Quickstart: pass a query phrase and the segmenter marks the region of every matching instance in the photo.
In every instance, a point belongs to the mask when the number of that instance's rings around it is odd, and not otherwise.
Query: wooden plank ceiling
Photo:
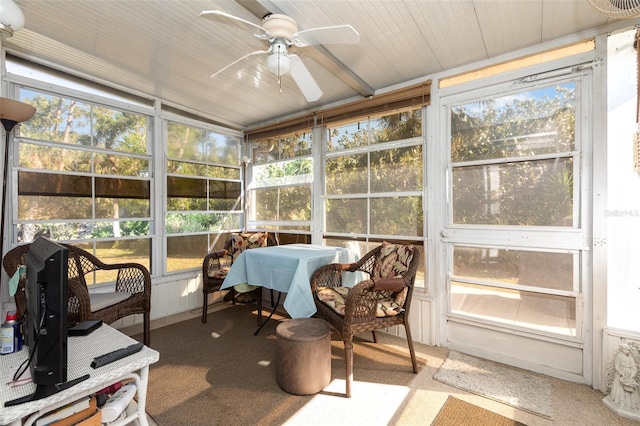
[[[55,0],[15,0],[25,13],[26,27],[2,43],[10,54],[111,84],[160,98],[173,106],[183,108],[237,128],[245,128],[325,107],[347,99],[353,100],[409,82],[417,83],[431,74],[489,58],[608,24],[610,20],[593,9],[586,0],[458,0],[374,1],[218,0]],[[255,28],[223,19],[207,19],[198,16],[202,10],[220,10],[259,25],[263,13],[281,13],[294,17],[300,29],[350,24],[360,33],[360,43],[356,45],[335,44],[295,49],[324,93],[317,102],[308,103],[289,75],[283,76],[281,89],[275,76],[266,70],[264,54],[248,58],[214,78],[209,75],[249,52],[266,49],[266,42],[254,37]]]

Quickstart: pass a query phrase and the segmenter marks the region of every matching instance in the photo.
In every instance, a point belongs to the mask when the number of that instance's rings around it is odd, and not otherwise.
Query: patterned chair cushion
[[[210,278],[221,279],[225,278],[230,268],[229,264],[230,260],[224,251],[220,251],[217,257],[209,257],[207,261],[207,276]]]
[[[330,288],[324,287],[320,287],[317,293],[318,299],[332,308],[339,314],[344,316],[346,299],[351,288],[343,287]],[[398,294],[403,294],[401,304],[397,303],[396,298],[383,296],[378,302],[376,313],[377,317],[393,316],[397,315],[403,311],[404,297],[406,297],[406,286],[405,289]]]
[[[212,269],[208,271],[208,277],[213,278],[219,279],[223,279],[226,277],[228,270],[218,269]]]
[[[249,233],[233,234],[231,238],[231,251],[234,252],[238,251],[241,252],[247,249],[262,247],[266,247],[268,242],[268,232],[256,232],[254,233]]]
[[[374,267],[372,278],[385,278],[402,277],[404,273],[408,270],[409,265],[413,257],[414,251],[414,246],[389,243],[385,241],[382,243],[382,247],[378,259]]]

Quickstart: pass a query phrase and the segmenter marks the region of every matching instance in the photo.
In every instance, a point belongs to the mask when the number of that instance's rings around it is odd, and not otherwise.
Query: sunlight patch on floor
[[[312,425],[343,424],[347,422],[351,424],[365,424],[369,426],[382,425],[387,426],[409,393],[410,388],[402,386],[353,381],[350,398],[345,397],[345,380],[334,380],[320,393],[315,396],[283,425]],[[357,413],[357,418],[350,418],[350,413]],[[332,407],[328,411],[326,407]],[[321,417],[317,413],[322,413]]]

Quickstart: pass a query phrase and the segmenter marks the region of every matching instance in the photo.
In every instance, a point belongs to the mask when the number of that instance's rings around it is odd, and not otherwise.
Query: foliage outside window
[[[256,229],[276,230],[280,233],[288,234],[309,234],[311,227],[311,212],[313,189],[313,174],[312,143],[310,131],[302,131],[297,133],[280,137],[269,141],[260,141],[256,143],[253,153],[252,180],[249,190],[249,228]]]
[[[20,100],[37,108],[35,116],[21,125],[16,139],[17,165],[16,169],[18,204],[15,219],[18,243],[31,242],[37,232],[41,232],[53,240],[86,242],[86,248],[105,261],[136,261],[150,268],[151,173],[151,157],[148,144],[151,129],[149,116],[121,110],[73,98],[22,87],[18,90]]]
[[[423,164],[422,109],[415,109],[338,125],[327,129],[327,140],[325,158],[325,237],[327,245],[347,245],[362,255],[384,240],[393,241],[413,241],[423,251],[421,244],[424,226],[423,197]],[[424,286],[424,262],[421,263],[416,280],[416,286]]]
[[[203,254],[212,249],[222,248],[228,232],[241,229],[242,209],[242,194],[241,171],[239,164],[240,140],[237,135],[232,135],[167,120],[167,149],[168,153],[166,182],[167,186],[167,213],[165,217],[165,225],[167,236],[167,271],[172,272],[201,266]]]
[[[422,188],[422,152],[423,148],[421,110],[414,110],[380,117],[328,129],[329,136],[327,144],[332,153],[328,153],[325,161],[326,233],[384,236],[418,237],[423,235]]]
[[[453,223],[466,225],[573,226],[576,220],[573,216],[574,197],[575,131],[576,97],[575,82],[570,82],[458,106],[451,108],[451,160],[453,168]]]

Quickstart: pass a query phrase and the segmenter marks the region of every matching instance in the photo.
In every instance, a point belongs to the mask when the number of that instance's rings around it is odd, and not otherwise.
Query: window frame
[[[323,143],[323,156],[322,169],[324,178],[322,190],[323,220],[323,238],[329,238],[370,239],[374,240],[393,239],[420,241],[424,240],[424,235],[408,236],[377,234],[371,234],[370,230],[371,222],[371,199],[402,197],[420,197],[423,211],[423,218],[422,233],[426,227],[426,214],[425,203],[426,191],[424,182],[425,178],[425,134],[424,129],[426,115],[423,108],[421,113],[422,127],[422,135],[414,137],[387,142],[375,143],[340,150],[336,149],[328,150],[327,140]],[[371,170],[371,153],[411,147],[420,146],[422,151],[422,178],[419,189],[413,191],[385,192],[370,192],[371,186],[370,174]],[[335,194],[328,194],[326,187],[326,161],[338,157],[345,157],[351,155],[363,155],[367,155],[367,192],[359,193]],[[363,233],[343,232],[327,232],[326,205],[327,200],[339,200],[341,199],[355,199],[366,200],[367,206],[367,232]],[[327,139],[331,128],[353,123],[374,120],[380,116],[366,116],[343,122],[337,122],[326,126],[323,133]],[[406,110],[383,114],[382,116],[402,112],[417,110],[422,108],[414,108]],[[369,124],[367,131],[371,128]]]
[[[270,144],[267,140],[248,141],[251,146],[250,153],[252,157],[251,162],[246,163],[248,179],[246,183],[246,193],[247,197],[246,210],[246,229],[261,230],[273,232],[279,234],[305,235],[310,237],[313,233],[314,221],[314,216],[315,168],[317,167],[314,154],[317,150],[317,144],[313,143],[314,134],[312,128],[305,128],[292,133],[286,133],[268,138],[273,141],[273,148],[278,153],[277,158],[262,160],[256,160],[256,154],[260,154],[260,145]],[[261,220],[255,219],[257,213],[256,208],[256,191],[274,189],[278,190],[296,187],[308,187],[310,195],[309,220],[284,220],[280,219],[270,220]],[[270,165],[284,164],[298,160],[307,160],[311,162],[311,172],[308,180],[282,184],[275,183],[271,184],[257,184],[255,168]],[[310,146],[309,152],[298,155],[282,157],[280,146],[286,144],[286,142],[293,135],[303,134],[299,141],[305,141],[309,135],[308,142]],[[276,210],[280,212],[279,196]],[[306,227],[309,229],[294,229],[297,227]]]
[[[417,249],[421,251],[421,259],[415,283],[416,294],[426,293],[429,288],[428,276],[429,272],[426,268],[428,262],[427,243],[428,216],[427,205],[427,199],[430,195],[427,183],[427,107],[419,106],[392,111],[388,111],[382,114],[357,117],[349,120],[326,123],[321,128],[323,138],[321,158],[322,162],[320,169],[323,184],[318,198],[321,206],[316,221],[320,222],[321,232],[319,236],[326,245],[347,245],[357,253],[364,254],[376,247],[384,241],[395,242],[409,242],[415,245]],[[420,135],[398,140],[375,143],[344,149],[328,149],[328,140],[331,128],[341,126],[346,124],[372,120],[385,116],[401,113],[410,111],[419,111],[421,123]],[[421,170],[421,179],[419,183],[419,188],[413,191],[387,192],[381,192],[371,193],[370,170],[371,170],[370,153],[385,151],[401,148],[417,147],[421,148],[420,166]],[[420,197],[423,221],[417,235],[412,236],[402,235],[395,235],[371,234],[371,200],[385,197],[390,198],[398,196],[407,197]],[[326,161],[334,158],[349,155],[360,155],[367,154],[367,192],[355,194],[327,194],[326,187]],[[367,232],[363,233],[343,232],[327,232],[326,201],[340,199],[365,199],[367,204]],[[372,128],[368,124],[368,131]]]

